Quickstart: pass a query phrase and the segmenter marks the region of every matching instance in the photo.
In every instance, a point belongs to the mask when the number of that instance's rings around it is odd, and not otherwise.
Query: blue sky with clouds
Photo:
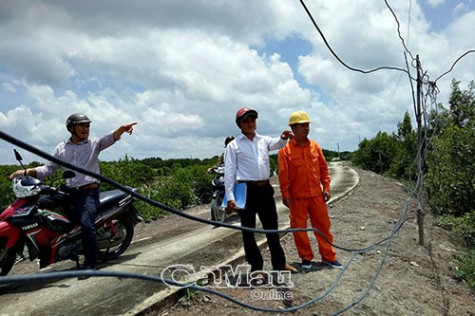
[[[79,112],[87,114],[93,121],[91,136],[100,136],[127,122],[138,121],[133,136],[124,135],[121,141],[101,154],[102,160],[116,160],[125,156],[175,158],[189,157],[206,158],[222,153],[224,136],[239,133],[234,121],[235,112],[243,105],[259,110],[258,132],[276,136],[287,127],[288,117],[295,110],[306,110],[312,119],[310,136],[328,150],[356,150],[360,139],[374,137],[378,131],[394,133],[406,110],[414,117],[410,82],[406,73],[394,70],[382,70],[367,75],[351,71],[341,65],[329,51],[299,1],[205,0],[114,0],[94,1],[19,0],[0,2],[0,130],[50,153],[57,143],[69,137],[63,123],[69,114]],[[314,0],[305,2],[334,52],[350,67],[366,70],[384,66],[406,69],[404,49],[397,32],[397,24],[384,0],[347,0],[335,1]],[[475,4],[473,0],[387,0],[400,24],[400,31],[410,52],[420,57],[424,70],[432,81],[449,69],[457,58],[465,52],[474,49]],[[457,63],[453,71],[436,82],[440,90],[437,101],[447,104],[452,77],[460,80],[463,90],[473,78],[475,54],[470,54]],[[13,145],[0,140],[0,165],[13,163]],[[43,160],[23,151],[26,161]],[[415,76],[415,68],[410,68],[411,75]]]

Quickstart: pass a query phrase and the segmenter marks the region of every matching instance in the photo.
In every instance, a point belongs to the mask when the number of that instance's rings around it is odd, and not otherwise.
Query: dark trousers
[[[278,229],[278,221],[275,201],[274,198],[274,190],[271,185],[261,186],[256,186],[247,184],[247,196],[245,209],[238,212],[241,220],[241,226],[252,228],[256,228],[256,214],[258,215],[264,229]],[[251,265],[251,271],[262,270],[263,266],[263,259],[255,239],[255,234],[251,232],[247,232],[243,231],[242,234],[245,253],[247,262]],[[266,236],[271,256],[271,262],[274,270],[281,270],[284,268],[286,261],[285,255],[280,243],[280,238],[278,233],[268,233]]]
[[[78,223],[81,225],[82,235],[82,245],[85,258],[84,263],[84,268],[95,268],[97,263],[98,257],[97,234],[95,226],[95,221],[99,204],[99,188],[95,188],[83,190],[75,190],[62,187],[62,190],[70,194],[69,197],[61,196],[42,196],[39,201],[40,207],[49,208],[58,207],[58,206],[66,210],[66,214],[74,223]]]

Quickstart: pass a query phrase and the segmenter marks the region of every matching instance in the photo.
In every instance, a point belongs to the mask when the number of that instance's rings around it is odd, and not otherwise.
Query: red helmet
[[[236,114],[236,123],[240,128],[240,123],[244,120],[248,118],[249,116],[253,116],[256,118],[258,118],[258,112],[250,108],[244,107],[243,108],[239,109]]]

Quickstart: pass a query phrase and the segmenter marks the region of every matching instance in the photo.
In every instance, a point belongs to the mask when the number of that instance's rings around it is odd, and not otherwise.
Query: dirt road
[[[238,288],[218,289],[223,293],[254,308],[278,309],[305,306],[293,313],[280,312],[274,313],[258,312],[229,301],[220,297],[202,292],[189,292],[180,302],[169,308],[158,311],[150,311],[147,315],[179,316],[192,315],[339,315],[417,315],[475,315],[475,299],[467,284],[456,280],[451,270],[454,266],[454,259],[457,249],[448,233],[433,225],[430,214],[425,215],[425,246],[418,246],[418,228],[409,194],[398,182],[364,170],[357,170],[360,180],[359,185],[345,198],[331,204],[329,210],[332,221],[332,230],[339,259],[347,268],[343,272],[320,265],[318,251],[314,238],[315,265],[310,272],[293,274],[288,291],[283,292],[275,288]],[[368,251],[350,251],[345,249],[363,249],[390,236],[401,214],[409,204],[408,211],[404,218],[404,224],[389,242]],[[300,262],[291,234],[287,234],[281,240],[288,260],[297,267]],[[270,269],[268,252],[264,251],[267,260],[265,268]],[[291,298],[278,296],[283,293],[289,294]]]

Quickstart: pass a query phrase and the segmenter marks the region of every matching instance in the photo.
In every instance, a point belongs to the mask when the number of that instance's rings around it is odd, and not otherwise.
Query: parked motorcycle
[[[221,206],[224,198],[225,191],[224,178],[224,164],[220,164],[220,165],[213,167],[213,170],[216,174],[211,183],[212,183],[213,191],[211,205],[211,216],[212,220],[217,221],[224,222],[227,215],[226,208]]]
[[[8,274],[16,262],[27,258],[31,261],[39,259],[40,269],[53,263],[65,260],[74,260],[79,268],[79,257],[82,253],[82,238],[80,225],[73,222],[65,216],[47,209],[39,208],[38,197],[47,194],[69,195],[55,187],[46,185],[41,181],[30,176],[24,175],[13,180],[13,190],[17,199],[0,214],[0,277]],[[142,220],[133,204],[134,197],[120,190],[111,190],[100,193],[100,205],[95,224],[97,231],[97,239],[99,252],[98,257],[102,262],[118,258],[129,246],[133,237],[135,224]],[[73,177],[75,172],[67,171],[63,173],[63,178]],[[20,154],[15,150],[16,158],[24,168]]]

